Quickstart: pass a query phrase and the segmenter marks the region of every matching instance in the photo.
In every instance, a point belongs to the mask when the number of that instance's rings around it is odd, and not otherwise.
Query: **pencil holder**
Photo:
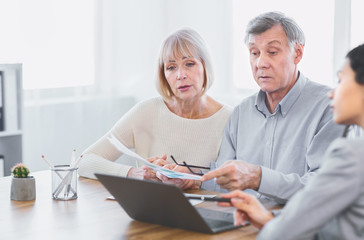
[[[72,168],[68,165],[56,165],[51,169],[52,181],[52,198],[56,200],[69,200],[76,199],[77,197],[77,172],[78,168]]]

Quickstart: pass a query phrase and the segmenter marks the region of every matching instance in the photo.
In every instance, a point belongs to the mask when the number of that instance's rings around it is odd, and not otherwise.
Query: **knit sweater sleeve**
[[[122,176],[127,176],[131,166],[126,165],[114,162],[123,154],[118,150],[109,142],[108,137],[113,135],[122,143],[129,148],[134,148],[134,120],[140,118],[143,113],[143,107],[144,103],[140,103],[135,106],[129,111],[113,126],[111,130],[84,151],[82,160],[79,167],[79,175],[84,177],[96,179],[94,172]]]

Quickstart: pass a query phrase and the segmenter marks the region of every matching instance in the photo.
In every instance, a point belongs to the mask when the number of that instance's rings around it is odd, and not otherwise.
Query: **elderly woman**
[[[331,144],[327,151],[324,162],[318,175],[313,178],[302,190],[292,197],[281,213],[274,217],[272,213],[268,211],[252,196],[240,191],[236,191],[222,196],[231,199],[231,204],[238,209],[235,215],[236,224],[245,224],[245,220],[262,229],[258,235],[258,239],[328,239],[333,240],[338,239],[364,239],[364,138],[353,139],[339,138]],[[331,95],[335,123],[350,125],[356,124],[364,129],[364,43],[348,53],[346,62],[339,74],[339,85]]]
[[[84,151],[82,160],[79,169],[79,174],[84,177],[95,178],[94,173],[104,173],[122,176],[159,180],[151,169],[141,166],[135,167],[114,163],[122,154],[107,140],[108,136],[114,135],[119,141],[129,148],[134,148],[136,153],[152,162],[163,166],[172,162],[167,156],[173,155],[176,160],[181,163],[184,161],[188,164],[208,167],[212,161],[216,160],[222,138],[224,127],[232,111],[231,107],[221,104],[206,94],[213,82],[213,70],[208,52],[202,39],[198,33],[189,29],[182,29],[169,36],[162,45],[159,57],[156,78],[157,88],[161,96],[139,103],[123,116],[108,133]],[[187,187],[185,183],[183,188]]]

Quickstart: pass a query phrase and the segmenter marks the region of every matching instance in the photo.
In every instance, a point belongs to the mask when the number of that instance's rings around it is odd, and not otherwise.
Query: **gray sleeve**
[[[307,180],[314,176],[322,163],[323,157],[325,152],[333,141],[342,135],[345,126],[337,125],[332,119],[332,115],[328,106],[325,111],[315,134],[306,152],[306,163],[308,167],[306,174],[302,176],[295,173],[285,174],[275,170],[266,167],[262,167],[262,174],[261,183],[258,191],[263,194],[272,198],[281,203],[284,203],[306,184]],[[285,161],[290,161],[290,159],[286,159]]]
[[[218,157],[216,161],[210,164],[210,170],[213,170],[219,167],[229,160],[236,159],[236,139],[238,112],[238,108],[235,109],[225,127],[221,145],[220,148]],[[227,192],[227,190],[222,188],[216,184],[215,179],[210,180],[201,184],[201,189],[212,191],[221,192]]]
[[[355,149],[348,147],[343,147],[343,141],[341,138],[340,141],[336,141],[330,149],[329,154],[322,168],[319,173],[309,181],[305,188],[298,192],[288,203],[280,215],[276,217],[264,226],[258,235],[258,239],[268,239],[272,240],[277,239],[310,239],[328,222],[347,208],[357,197],[360,193],[360,167],[358,167],[358,156],[355,155]]]
[[[237,136],[238,118],[239,114],[238,112],[239,108],[236,108],[232,114],[224,129],[224,133],[218,156],[216,162],[216,166],[219,167],[225,163],[227,161],[236,159],[236,150]]]

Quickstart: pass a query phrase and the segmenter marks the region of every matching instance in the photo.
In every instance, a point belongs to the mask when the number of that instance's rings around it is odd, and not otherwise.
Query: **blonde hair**
[[[174,95],[166,79],[164,72],[164,67],[165,63],[172,57],[174,59],[185,56],[191,56],[195,58],[200,60],[204,68],[204,79],[202,95],[210,88],[214,80],[213,71],[210,56],[203,40],[199,34],[195,31],[191,29],[181,29],[171,35],[163,42],[159,55],[157,64],[156,77],[155,76],[157,90],[163,98],[167,100],[171,99]]]

